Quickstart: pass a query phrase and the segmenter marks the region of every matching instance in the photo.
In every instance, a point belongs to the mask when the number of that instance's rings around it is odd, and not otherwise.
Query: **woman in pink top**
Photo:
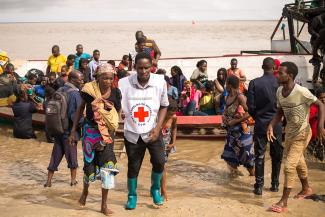
[[[203,112],[199,111],[199,103],[200,99],[202,96],[202,92],[199,90],[195,89],[195,88],[190,81],[186,81],[185,84],[184,89],[181,93],[181,102],[183,109],[183,113],[184,115],[193,116],[206,116],[207,114]]]

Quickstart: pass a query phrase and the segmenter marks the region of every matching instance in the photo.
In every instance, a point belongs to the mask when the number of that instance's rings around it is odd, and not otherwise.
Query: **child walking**
[[[177,103],[174,99],[169,99],[169,104],[166,117],[163,123],[162,128],[162,134],[163,142],[165,146],[165,165],[163,175],[161,181],[161,194],[165,200],[166,201],[168,200],[167,195],[167,165],[168,157],[170,153],[175,153],[176,151],[176,145],[175,147],[176,142],[177,122],[176,112],[177,110]]]

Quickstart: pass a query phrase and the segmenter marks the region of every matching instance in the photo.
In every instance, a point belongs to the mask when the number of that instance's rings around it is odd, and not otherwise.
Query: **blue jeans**
[[[197,101],[193,100],[189,102],[186,108],[183,109],[183,111],[184,115],[191,116],[205,116],[209,115],[205,113],[197,110],[196,107],[196,102]]]

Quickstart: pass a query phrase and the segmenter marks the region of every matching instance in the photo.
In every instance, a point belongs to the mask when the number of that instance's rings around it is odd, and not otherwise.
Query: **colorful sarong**
[[[98,127],[93,125],[86,120],[83,127],[83,132],[82,143],[84,158],[84,179],[85,183],[94,182],[97,176],[100,176],[100,169],[103,168],[113,169],[117,169],[116,165],[117,161],[114,152],[114,139],[112,134],[113,142],[105,146],[103,151],[96,151],[95,146],[103,141],[102,137],[98,129]]]
[[[231,165],[236,166],[242,165],[247,168],[251,168],[254,167],[254,159],[253,144],[252,135],[251,133],[245,134],[242,129],[240,124],[230,128],[228,128],[227,138],[226,136],[226,142],[223,153],[221,156],[221,158]]]

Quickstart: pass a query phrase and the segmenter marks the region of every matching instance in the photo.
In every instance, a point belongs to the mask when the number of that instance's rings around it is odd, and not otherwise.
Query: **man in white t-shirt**
[[[298,73],[298,68],[293,62],[284,62],[280,65],[279,72],[279,82],[281,85],[278,89],[276,94],[277,98],[278,110],[268,127],[267,132],[267,138],[271,143],[275,138],[273,132],[273,127],[285,116],[287,124],[285,131],[285,143],[284,174],[284,187],[282,197],[279,202],[275,204],[270,208],[273,212],[277,212],[279,213],[287,211],[287,204],[289,196],[294,184],[296,173],[297,173],[303,189],[294,197],[298,199],[306,197],[312,194],[312,190],[309,185],[308,180],[308,169],[304,157],[304,152],[311,138],[311,129],[309,123],[309,117],[310,105],[314,103],[318,106],[319,110],[318,123],[318,138],[324,138],[324,106],[308,89],[297,84],[295,84],[294,80]]]
[[[93,60],[89,62],[88,67],[89,65],[90,71],[90,79],[91,81],[95,80],[94,74],[95,74],[97,68],[100,64],[100,59],[99,61],[100,55],[100,51],[98,50],[94,50],[93,53]]]
[[[147,53],[141,52],[136,55],[135,60],[135,68],[137,73],[122,79],[119,82],[119,88],[122,94],[122,108],[125,115],[124,126],[124,138],[126,150],[128,158],[128,200],[126,205],[126,209],[136,209],[137,195],[136,191],[137,185],[137,177],[147,148],[151,156],[152,170],[151,178],[152,182],[151,190],[150,190],[153,201],[156,205],[163,205],[163,199],[160,193],[160,182],[164,167],[164,147],[161,136],[161,128],[167,112],[167,108],[169,104],[167,93],[167,86],[163,76],[150,73],[152,65],[152,57]]]

